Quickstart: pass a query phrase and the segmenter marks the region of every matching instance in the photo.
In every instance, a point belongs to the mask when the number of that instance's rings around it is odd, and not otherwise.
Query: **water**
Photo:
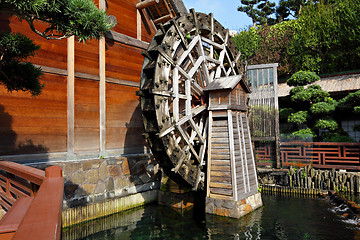
[[[307,197],[263,195],[264,207],[240,219],[234,219],[204,214],[202,208],[189,210],[182,213],[169,207],[150,205],[123,213],[110,216],[106,218],[86,223],[63,231],[63,240],[85,239],[89,240],[146,239],[319,239],[323,240],[330,239],[349,239],[360,238],[360,230],[354,221],[347,220],[341,216],[342,211],[337,211],[336,206],[331,205],[328,200]]]

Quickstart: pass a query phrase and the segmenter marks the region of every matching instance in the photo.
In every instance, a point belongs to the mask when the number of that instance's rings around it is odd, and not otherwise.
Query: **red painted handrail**
[[[7,210],[7,212],[0,221],[0,239],[12,239],[16,240],[33,239],[45,240],[52,239],[56,240],[61,238],[61,220],[63,193],[63,187],[64,181],[62,175],[62,168],[55,166],[48,167],[45,171],[15,163],[6,161],[0,161],[0,169],[2,172],[0,175],[0,204],[2,208]]]

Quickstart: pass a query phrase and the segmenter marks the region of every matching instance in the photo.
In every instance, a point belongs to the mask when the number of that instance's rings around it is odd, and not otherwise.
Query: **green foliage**
[[[323,140],[326,142],[354,142],[354,140],[344,131],[338,131],[336,132],[328,132],[324,134],[323,135]]]
[[[355,130],[353,131],[360,131],[360,124],[356,124],[353,129]]]
[[[255,53],[255,52],[258,48],[260,43],[260,39],[257,33],[257,29],[255,27],[251,27],[248,31],[242,31],[238,34],[232,37],[236,46],[241,53],[241,56],[242,60],[247,60],[251,58]]]
[[[299,111],[295,113],[291,113],[288,118],[288,122],[291,123],[297,124],[299,125],[304,123],[308,120],[309,116],[308,112],[306,111]]]
[[[306,0],[280,0],[279,3],[279,5],[276,10],[276,13],[281,20],[288,20],[289,17],[297,18],[300,15],[302,7],[309,1]]]
[[[360,106],[355,106],[353,112],[356,114],[360,114]]]
[[[303,88],[302,92],[300,87],[297,88],[293,91],[290,92],[290,97],[293,102],[297,102],[303,104],[305,103],[310,104],[316,103],[324,101],[330,96],[328,92],[322,90],[322,88],[318,85],[311,85],[306,88]]]
[[[293,36],[293,27],[296,22],[294,21],[287,22],[283,22],[272,26],[262,26],[257,29],[258,39],[257,49],[254,51],[254,55],[248,58],[248,64],[255,64],[278,63],[278,76],[288,76],[293,71],[294,67],[292,61],[289,57],[288,53]]]
[[[309,128],[304,128],[306,129],[301,129],[297,131],[295,131],[288,135],[284,135],[283,133],[282,137],[285,138],[290,139],[292,141],[296,140],[309,141],[313,141],[313,138],[315,138],[318,136]]]
[[[6,11],[28,22],[32,30],[39,35],[48,39],[56,39],[76,35],[80,41],[85,41],[94,38],[98,39],[115,25],[109,19],[104,10],[99,10],[95,4],[90,0],[37,0],[33,1],[13,0],[2,0],[1,9],[2,11]],[[33,21],[42,21],[48,25],[46,29],[42,31],[36,28]]]
[[[326,118],[320,119],[319,118],[316,122],[314,126],[316,129],[327,130],[335,131],[339,127],[337,122],[333,119],[329,117]]]
[[[238,11],[246,13],[252,20],[253,22],[253,26],[255,26],[258,24],[263,25],[270,24],[274,24],[275,22],[276,21],[269,16],[275,12],[275,3],[270,2],[267,0],[241,0],[242,5],[238,7]]]
[[[310,108],[310,112],[314,115],[327,115],[331,114],[335,111],[336,107],[336,100],[334,103],[322,102],[318,102],[313,104]]]
[[[254,55],[248,54],[244,58],[251,64],[260,64],[274,62],[279,62],[279,77],[287,77],[300,70],[304,70],[321,73],[339,72],[349,70],[360,69],[360,2],[352,0],[323,1],[315,0],[281,0],[277,9],[277,18],[278,23],[272,26],[262,26],[258,27],[257,32],[258,38],[254,37],[256,43],[247,43],[248,46],[252,46],[251,51]],[[259,2],[255,0],[249,0],[246,2]],[[282,21],[290,18],[295,19],[288,21]]]
[[[337,101],[330,97],[328,92],[322,90],[322,88],[318,85],[312,85],[304,86],[302,85],[310,84],[318,80],[320,78],[314,73],[301,71],[300,74],[294,74],[291,79],[286,82],[296,86],[290,92],[291,107],[297,112],[290,114],[287,120],[288,123],[293,123],[297,129],[290,137],[301,139],[316,138],[315,141],[321,141],[323,136],[327,134],[329,139],[331,134],[339,130],[339,124],[331,117],[334,113],[337,105]],[[298,127],[303,127],[306,126],[305,130]],[[323,130],[321,135],[319,130]],[[301,135],[305,135],[302,138]]]
[[[349,94],[338,102],[337,110],[341,113],[352,113],[359,114],[360,112],[360,90],[357,91]]]
[[[296,66],[301,69],[323,73],[342,71],[346,70],[359,68],[360,55],[357,53],[360,49],[360,30],[359,26],[360,20],[360,5],[358,1],[348,0],[338,0],[336,1],[327,1],[309,2],[302,10],[295,29],[292,55]]]
[[[280,121],[284,121],[287,120],[290,114],[294,113],[294,110],[291,108],[281,108],[279,111],[279,119]]]
[[[292,86],[305,86],[305,85],[313,83],[319,80],[320,80],[320,78],[315,72],[305,71],[299,71],[295,73],[287,80],[287,85]]]
[[[24,61],[29,57],[35,55],[35,51],[39,49],[39,46],[33,43],[33,41],[27,37],[19,33],[14,34],[10,33],[2,32],[0,35],[0,53],[1,57],[0,66],[0,82],[5,85],[5,86],[9,92],[16,91],[28,91],[34,96],[39,95],[44,85],[40,83],[39,78],[41,75],[41,69],[36,67],[32,64]]]

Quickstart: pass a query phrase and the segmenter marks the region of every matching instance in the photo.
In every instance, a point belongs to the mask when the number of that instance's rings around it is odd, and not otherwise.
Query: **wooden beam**
[[[100,156],[106,157],[107,156],[106,151],[106,73],[105,69],[106,65],[106,57],[105,59],[106,53],[106,40],[104,36],[102,36],[99,41],[99,77],[100,81],[99,86],[99,125],[100,130],[99,139],[100,144],[99,145]],[[106,1],[104,0],[99,0],[99,7],[102,11],[106,9]]]
[[[227,111],[228,117],[227,115],[228,121],[228,134],[229,144],[231,168],[231,173],[232,185],[231,183],[232,189],[232,194],[234,198],[234,201],[238,201],[237,187],[237,183],[236,178],[237,180],[236,171],[236,165],[235,161],[236,161],[235,157],[234,144],[233,120],[232,111],[230,110]]]
[[[123,44],[139,48],[146,50],[148,48],[149,44],[149,43],[133,38],[128,36],[124,34],[119,33],[114,31],[110,31],[106,33],[106,38],[119,42]]]
[[[253,165],[253,169],[255,177],[256,185],[256,189],[258,189],[259,185],[258,187],[258,182],[257,175],[255,159],[253,149],[251,138],[249,123],[249,121],[247,116],[245,113],[246,126],[247,128],[250,147],[251,160]]]
[[[120,79],[107,77],[106,80],[106,82],[111,83],[128,86],[134,87],[138,88],[140,83],[131,81]],[[67,76],[67,70],[56,68],[39,65],[37,65],[35,64],[36,67],[40,67],[43,73],[44,72],[52,74],[57,74],[65,76]],[[99,76],[86,73],[79,72],[75,72],[75,77],[78,78],[87,79],[91,80],[100,81],[100,77]]]
[[[213,120],[212,111],[209,111],[209,115],[208,120],[209,118],[208,133],[208,146],[207,151],[208,149],[207,164],[207,175],[206,182],[207,180],[206,187],[206,196],[209,197],[210,197],[210,181],[211,165],[212,161],[211,157],[211,153],[212,131]]]
[[[154,20],[153,21],[155,25],[161,23],[167,22],[168,20],[172,19],[172,15],[170,14],[163,16]]]
[[[74,87],[75,79],[75,38],[76,37],[72,36],[67,39],[67,159],[72,160],[77,159],[74,153],[75,137],[75,109],[74,105],[75,85]]]
[[[146,0],[141,2],[140,2],[136,4],[136,8],[139,10],[149,7],[158,3],[159,3],[159,0]]]
[[[137,11],[137,40],[140,40],[141,42],[141,30],[142,24],[140,11],[138,9]]]
[[[106,38],[102,37],[99,42],[99,76],[100,80],[99,89],[99,107],[100,133],[100,156],[106,156],[106,78],[105,73],[106,75],[105,68],[106,64],[105,59],[105,39]]]

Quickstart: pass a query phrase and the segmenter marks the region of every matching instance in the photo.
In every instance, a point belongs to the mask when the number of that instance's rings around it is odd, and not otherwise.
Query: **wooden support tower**
[[[258,190],[257,176],[247,114],[246,94],[250,92],[243,80],[241,75],[218,78],[208,85],[205,91],[209,92],[209,147],[208,145],[209,152],[208,156],[206,212],[208,213],[230,217],[238,218],[261,206],[262,206],[261,196]]]

